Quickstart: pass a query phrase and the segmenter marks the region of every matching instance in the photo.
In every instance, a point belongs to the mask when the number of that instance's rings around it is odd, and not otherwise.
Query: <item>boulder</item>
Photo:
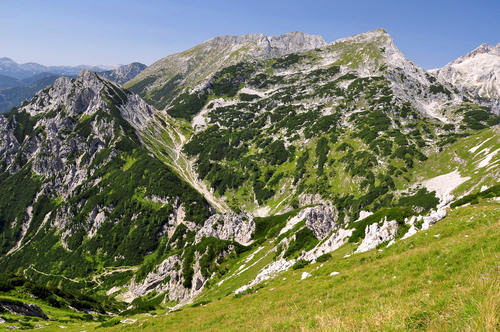
[[[366,226],[365,233],[366,234],[364,239],[360,246],[357,248],[356,253],[363,252],[374,249],[380,244],[387,241],[394,239],[398,229],[398,224],[396,220],[389,221],[385,218],[383,223],[380,227],[379,223],[375,223],[371,225]]]
[[[44,319],[49,319],[49,318],[38,305],[25,303],[24,302],[5,299],[0,299],[0,307],[12,314],[25,316],[38,317]]]

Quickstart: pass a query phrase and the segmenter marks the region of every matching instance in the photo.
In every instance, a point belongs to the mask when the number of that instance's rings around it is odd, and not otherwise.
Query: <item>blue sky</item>
[[[500,1],[424,0],[335,1],[313,0],[304,1],[286,0],[223,1],[215,0],[208,1],[104,0],[0,0],[0,57],[9,57],[19,63],[36,62],[46,65],[111,64],[124,64],[137,61],[149,64],[167,55],[185,50],[213,37],[221,35],[241,35],[247,33],[264,33],[269,36],[294,31],[322,35],[327,42],[382,27],[388,31],[406,57],[427,69],[440,67],[484,43],[495,45],[500,43]]]

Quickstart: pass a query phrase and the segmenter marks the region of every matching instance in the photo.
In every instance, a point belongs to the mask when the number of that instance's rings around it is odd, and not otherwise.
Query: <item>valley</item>
[[[77,330],[98,328],[136,330],[282,330],[286,329],[323,330],[485,330],[500,328],[498,277],[498,223],[500,211],[500,119],[496,80],[473,82],[443,73],[464,68],[463,62],[487,55],[492,65],[479,67],[484,78],[497,66],[497,47],[482,47],[441,70],[427,71],[406,58],[383,28],[326,43],[322,37],[297,32],[270,37],[260,34],[216,37],[186,51],[168,56],[147,67],[136,62],[113,72],[97,73],[86,68],[75,77],[57,77],[33,97],[0,116],[0,271],[0,330],[7,326]],[[36,304],[51,318],[24,318],[14,313],[12,301]]]

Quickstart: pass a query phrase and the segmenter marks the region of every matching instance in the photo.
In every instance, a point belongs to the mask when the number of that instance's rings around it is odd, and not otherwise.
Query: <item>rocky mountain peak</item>
[[[103,83],[101,78],[99,77],[97,73],[93,71],[88,69],[83,69],[79,74],[75,82],[77,84],[81,84],[85,87],[90,87],[95,90],[99,87],[102,87]]]
[[[491,46],[485,43],[483,43],[478,47],[474,50],[463,57],[463,60],[477,56],[481,54],[484,54],[496,56],[500,56],[500,44],[497,46]]]
[[[293,32],[282,35],[269,37],[263,34],[246,34],[242,36],[221,36],[213,38],[203,43],[183,52],[171,55],[157,61],[143,71],[126,86],[136,93],[141,94],[166,86],[174,91],[174,86],[181,84],[191,90],[197,90],[207,84],[216,72],[225,67],[231,66],[243,61],[269,59],[274,57],[303,52],[327,45],[323,38],[299,32]],[[152,101],[153,105],[159,109],[163,109],[168,104],[162,96]]]
[[[467,54],[449,63],[442,68],[431,71],[435,74],[442,80],[462,87],[474,95],[484,98],[491,99],[484,105],[489,107],[497,114],[500,110],[500,44],[496,46],[491,46],[484,43]]]
[[[124,84],[134,78],[145,69],[148,67],[140,62],[134,62],[129,64],[120,66],[118,69],[101,72],[98,74],[113,81],[120,84]]]
[[[307,34],[302,32],[297,31],[280,35],[267,37],[265,34],[247,34],[240,36],[229,35],[216,37],[209,40],[202,44],[207,46],[215,44],[221,47],[230,47],[241,46],[249,44],[255,44],[264,51],[271,53],[274,55],[283,55],[291,53],[295,53],[321,47],[327,44],[321,36]]]
[[[115,73],[118,75],[126,75],[132,72],[133,71],[137,71],[139,72],[145,69],[147,66],[141,63],[137,62],[132,62],[134,63],[129,63],[131,64],[121,66],[115,70]]]
[[[322,36],[312,35],[297,31],[281,35],[268,37],[269,42],[272,47],[284,53],[284,54],[291,53],[297,53],[308,50],[322,47],[327,44]]]
[[[380,29],[373,30],[355,35],[348,37],[342,38],[334,41],[329,44],[333,45],[341,43],[350,42],[365,43],[376,42],[380,44],[385,43],[390,43],[394,44],[393,40],[389,33],[383,28],[378,28]]]
[[[119,108],[122,117],[129,121],[134,126],[141,127],[150,120],[154,109],[148,105],[138,96],[124,91],[122,87],[111,81],[104,78],[92,70],[83,69],[75,80],[67,77],[61,77],[57,79],[51,88],[44,90],[38,92],[36,98],[29,104],[23,108],[27,112],[32,115],[59,110],[62,105],[70,115],[77,115],[84,114],[91,115],[100,110],[108,110],[107,100],[113,99],[114,104]]]

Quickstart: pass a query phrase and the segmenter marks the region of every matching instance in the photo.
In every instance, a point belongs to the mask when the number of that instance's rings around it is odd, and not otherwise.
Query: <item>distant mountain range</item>
[[[81,71],[77,77],[60,77],[18,107],[0,116],[0,272],[0,294],[40,304],[42,295],[51,300],[45,307],[51,316],[57,305],[71,331],[83,325],[71,309],[86,313],[86,330],[107,319],[102,328],[139,320],[133,328],[167,330],[180,313],[198,318],[197,313],[220,306],[229,311],[244,303],[247,315],[264,314],[283,317],[278,301],[290,301],[289,310],[325,318],[325,327],[310,324],[305,330],[337,328],[321,309],[332,312],[315,297],[344,305],[346,290],[373,294],[370,298],[384,301],[404,292],[417,311],[396,314],[409,317],[404,325],[385,325],[396,330],[425,329],[428,315],[456,317],[482,316],[499,302],[480,302],[481,297],[499,299],[497,269],[498,233],[485,234],[499,229],[500,127],[496,48],[485,45],[439,70],[427,71],[406,58],[383,28],[327,43],[320,37],[297,32],[271,37],[256,34],[216,37],[186,51],[165,57],[148,67],[134,63],[110,72]],[[86,295],[105,295],[111,298],[99,302],[129,309],[132,320],[109,317],[90,300],[62,309],[63,290],[84,290]],[[3,273],[16,273],[45,288],[29,286],[16,290],[22,280],[3,282]],[[210,329],[221,330],[219,319],[225,312],[210,310]],[[309,298],[299,307],[293,303],[299,291],[324,294]],[[456,290],[470,289],[472,275],[476,276],[479,291],[457,297]],[[294,328],[295,320],[288,325],[261,325],[262,330]],[[43,321],[51,330],[63,322],[56,317]],[[26,323],[5,314],[5,321],[24,328]],[[367,276],[376,265],[379,283]],[[464,274],[463,286],[458,287],[455,277]],[[389,310],[404,307],[392,301]],[[449,330],[468,330],[463,326],[451,326]],[[381,324],[366,330],[385,330]],[[157,314],[137,315],[153,309]],[[430,286],[444,294],[437,297]],[[247,320],[243,314],[230,319]],[[482,309],[475,309],[470,303],[479,303]],[[366,310],[357,313],[364,321]],[[441,302],[449,294],[452,302]],[[393,292],[393,285],[405,290]],[[232,329],[252,329],[234,325]]]
[[[71,66],[46,66],[32,62],[21,64],[19,64],[13,60],[7,57],[0,58],[0,75],[9,76],[18,79],[22,79],[43,73],[49,73],[68,76],[76,76],[82,69],[90,69],[98,72],[117,69],[118,66],[91,66],[87,65]]]
[[[57,66],[53,67],[48,67],[32,63],[19,65],[7,57],[0,59],[0,113],[4,113],[9,111],[14,107],[20,106],[23,101],[33,98],[37,92],[53,84],[56,79],[61,76],[74,77],[81,71],[84,66],[72,67]],[[132,79],[147,67],[146,65],[136,62],[130,64],[121,66],[113,70],[100,71],[100,75],[120,84],[123,84]],[[29,73],[33,73],[39,70],[46,70],[25,78],[16,78],[28,72],[27,68],[34,69]],[[16,77],[6,75],[14,73]],[[102,69],[105,67],[92,67]]]

